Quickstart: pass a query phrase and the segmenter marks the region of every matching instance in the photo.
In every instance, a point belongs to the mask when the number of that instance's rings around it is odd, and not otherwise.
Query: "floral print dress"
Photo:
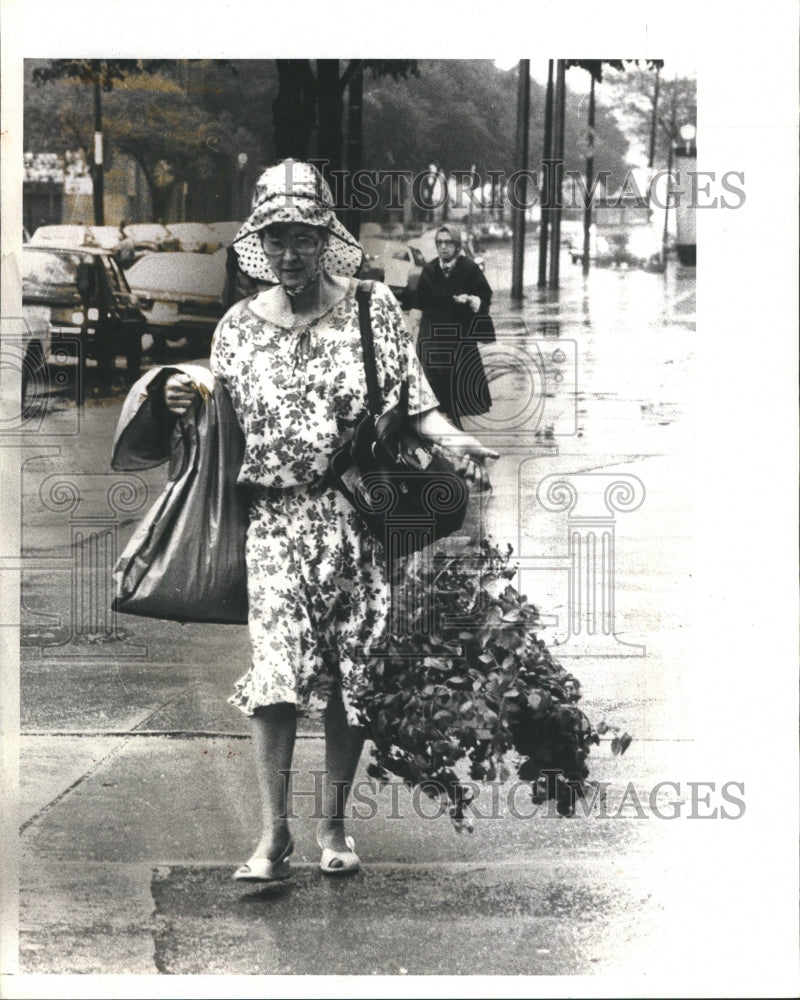
[[[258,315],[256,296],[235,304],[217,326],[211,352],[211,371],[226,384],[247,442],[239,482],[250,485],[250,521],[246,548],[252,664],[237,684],[230,702],[251,716],[257,708],[283,702],[323,709],[338,677],[351,724],[357,721],[348,696],[355,672],[362,669],[365,651],[380,639],[388,612],[389,588],[381,544],[373,539],[342,494],[323,483],[330,455],[348,439],[367,406],[354,280],[344,298],[322,316],[301,327],[283,328]],[[437,400],[418,367],[400,308],[387,286],[375,282],[370,306],[378,376],[384,410],[398,402],[402,381],[409,381],[409,413],[420,413],[437,406]],[[280,294],[277,288],[259,294]]]

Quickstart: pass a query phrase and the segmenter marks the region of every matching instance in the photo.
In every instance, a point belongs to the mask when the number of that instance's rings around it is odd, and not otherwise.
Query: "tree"
[[[695,124],[697,116],[697,96],[696,79],[661,74],[657,104],[655,100],[655,81],[652,74],[640,69],[635,69],[623,76],[615,73],[610,74],[608,82],[610,97],[615,109],[614,113],[622,128],[633,142],[641,144],[645,148],[649,147],[653,120],[656,124],[656,138],[653,165],[663,167],[668,162],[670,145],[678,140],[680,127],[688,123]]]
[[[71,79],[92,87],[94,116],[94,141],[90,150],[84,144],[84,151],[90,154],[87,158],[91,165],[93,189],[95,224],[104,225],[103,142],[102,91],[112,91],[115,82],[124,80],[126,76],[144,72],[143,60],[82,60],[58,59],[34,70],[33,79],[40,85],[56,79]]]
[[[309,60],[279,59],[276,63],[278,78],[278,90],[272,105],[275,157],[279,160],[289,158],[308,160],[311,136],[316,120],[316,107],[317,85]]]
[[[316,76],[309,60],[276,60],[279,80],[278,92],[273,103],[273,118],[276,158],[281,159],[288,157],[305,160],[310,158],[311,136],[315,125],[317,130],[316,158],[324,163],[323,171],[328,174],[341,169],[343,162],[343,119],[345,91],[353,80],[363,81],[363,74],[368,70],[376,77],[390,77],[396,81],[417,73],[417,60],[350,60],[343,65],[341,60],[319,59],[315,61]]]
[[[255,169],[266,159],[265,148],[271,140],[268,117],[263,115],[266,134],[253,135],[243,122],[252,115],[256,102],[261,112],[266,93],[275,93],[272,61],[257,61],[246,74],[228,60],[145,61],[119,61],[109,68],[113,89],[104,92],[102,113],[106,163],[118,152],[134,157],[148,183],[156,215],[167,218],[166,204],[157,204],[167,191],[156,184],[160,161],[167,160],[176,184],[187,184],[189,208],[196,218],[236,217],[240,213],[239,189],[243,187],[239,157],[242,152]],[[71,61],[28,61],[25,79],[40,85],[25,88],[25,148],[29,151],[64,152],[81,148],[93,168],[93,180],[99,176],[92,157],[94,124],[90,91],[97,77],[82,75],[80,65],[61,66],[54,63]]]

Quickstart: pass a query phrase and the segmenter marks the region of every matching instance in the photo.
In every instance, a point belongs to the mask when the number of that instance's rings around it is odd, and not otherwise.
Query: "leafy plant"
[[[599,743],[600,731],[594,728],[578,705],[581,697],[580,681],[561,666],[537,634],[540,624],[539,611],[509,583],[516,571],[510,564],[511,546],[505,553],[485,539],[476,553],[465,557],[446,554],[417,558],[396,583],[395,605],[405,608],[406,620],[385,638],[383,648],[371,657],[355,693],[355,702],[374,744],[368,774],[384,782],[393,774],[432,797],[445,797],[456,829],[472,828],[466,812],[473,792],[465,776],[482,781],[507,780],[514,770],[520,779],[530,782],[534,803],[554,799],[560,815],[572,815],[577,799],[585,797],[590,787],[587,759],[592,745]]]

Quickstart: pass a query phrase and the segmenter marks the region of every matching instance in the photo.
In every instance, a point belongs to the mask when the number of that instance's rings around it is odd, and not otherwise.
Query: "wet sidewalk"
[[[499,542],[512,544],[519,563],[518,587],[539,605],[546,628],[542,636],[583,683],[583,708],[594,722],[606,718],[635,737],[624,757],[612,756],[609,738],[593,753],[592,777],[607,785],[605,807],[567,821],[537,810],[516,784],[486,786],[476,805],[475,832],[458,834],[430,801],[394,784],[378,790],[367,778],[364,751],[351,828],[364,867],[357,875],[332,880],[318,872],[313,772],[323,769],[323,740],[312,724],[303,726],[296,753],[295,877],[286,885],[244,888],[229,877],[251,851],[260,813],[245,720],[224,701],[248,656],[246,629],[121,619],[116,641],[100,645],[62,631],[70,613],[70,574],[41,567],[26,573],[22,669],[20,973],[451,975],[668,975],[675,942],[688,962],[701,943],[681,941],[680,896],[714,833],[664,821],[671,810],[685,815],[692,806],[686,787],[650,794],[659,782],[690,778],[695,724],[684,693],[691,666],[686,640],[691,565],[692,501],[681,472],[692,435],[693,276],[672,270],[665,276],[600,272],[568,286],[557,301],[530,295],[520,309],[501,293],[494,299],[498,344],[485,355],[495,401],[491,416],[474,430],[502,452],[492,471],[493,491],[472,518]],[[90,469],[102,476],[116,419],[115,406],[87,408],[79,438],[25,470],[27,554],[70,556],[69,524],[37,501],[44,478]],[[612,563],[590,579],[587,550],[574,547],[591,522],[613,540]],[[140,514],[129,515],[117,525],[122,546]],[[152,496],[163,470],[141,475]]]

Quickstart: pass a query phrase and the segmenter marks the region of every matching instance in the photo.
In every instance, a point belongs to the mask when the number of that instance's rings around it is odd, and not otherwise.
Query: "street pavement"
[[[106,582],[73,561],[74,545],[92,525],[106,528],[109,548],[93,556],[102,568],[123,545],[164,482],[164,468],[120,478],[106,464],[122,397],[88,401],[78,425],[73,405],[55,397],[23,469],[23,603],[21,668],[19,984],[33,974],[145,974],[460,976],[569,976],[598,996],[613,976],[623,995],[669,994],[678,946],[683,964],[701,960],[712,940],[686,933],[682,919],[686,888],[713,849],[714,823],[687,837],[684,817],[693,806],[686,784],[657,799],[664,816],[677,807],[680,823],[656,817],[649,792],[658,782],[691,780],[696,721],[687,697],[692,667],[687,641],[692,561],[692,499],[684,470],[693,432],[694,273],[671,262],[666,275],[597,269],[585,279],[567,262],[560,296],[529,289],[522,305],[512,303],[490,253],[486,272],[498,290],[493,307],[499,342],[484,353],[495,403],[490,418],[476,418],[474,430],[503,453],[491,470],[493,491],[472,510],[469,524],[512,546],[520,562],[519,585],[542,611],[544,637],[583,684],[585,712],[596,722],[604,718],[635,738],[624,756],[612,755],[609,735],[593,755],[592,777],[607,784],[606,810],[567,820],[536,812],[511,783],[482,791],[473,833],[459,832],[399,784],[373,791],[366,785],[367,750],[359,774],[365,803],[350,825],[364,867],[357,875],[329,880],[318,871],[312,775],[324,766],[319,725],[303,722],[296,752],[296,803],[294,876],[288,884],[260,888],[233,883],[230,872],[249,856],[258,830],[258,799],[245,718],[225,701],[248,659],[246,628],[105,617]],[[570,482],[581,506],[568,509],[542,492],[548,475]],[[109,485],[123,481],[130,493],[111,512]],[[58,482],[72,481],[81,500],[72,508]],[[588,559],[605,531],[605,563]],[[215,994],[237,996],[234,985],[219,979]],[[170,995],[168,987],[146,986],[149,995]],[[102,623],[76,629],[76,619]],[[412,987],[397,979],[396,994]]]

